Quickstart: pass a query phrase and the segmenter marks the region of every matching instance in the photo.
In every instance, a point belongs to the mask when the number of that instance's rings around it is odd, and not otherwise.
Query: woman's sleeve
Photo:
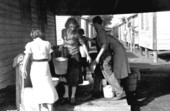
[[[27,54],[31,54],[32,52],[31,48],[31,44],[29,43],[27,43],[25,47],[25,49],[24,53]]]
[[[79,42],[81,45],[84,44],[85,44],[82,37],[78,34],[78,38]]]
[[[50,42],[48,42],[48,50],[49,48],[48,53],[51,54],[53,52]]]

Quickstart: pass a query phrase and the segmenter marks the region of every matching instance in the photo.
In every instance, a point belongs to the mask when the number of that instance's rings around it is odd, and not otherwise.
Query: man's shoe
[[[124,98],[125,98],[126,94],[125,96],[125,93],[123,93],[115,97],[113,97],[113,100],[120,100]]]

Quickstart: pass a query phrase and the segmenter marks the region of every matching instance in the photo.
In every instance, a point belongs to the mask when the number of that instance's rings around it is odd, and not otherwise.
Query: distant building
[[[154,62],[157,62],[157,52],[163,50],[170,50],[170,28],[169,29],[170,23],[170,11],[167,11],[163,12],[155,12],[145,13],[141,13],[134,15],[131,16],[127,18],[128,20],[128,22],[120,24],[119,27],[119,39],[128,44],[132,45],[134,44],[139,46],[139,48],[144,48],[147,53],[149,52],[147,51],[152,51],[154,56]]]

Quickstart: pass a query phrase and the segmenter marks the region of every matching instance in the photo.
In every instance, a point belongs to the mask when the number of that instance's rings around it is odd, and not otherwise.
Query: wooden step
[[[126,99],[120,100],[115,101],[111,99],[110,99],[103,98],[99,99],[87,102],[83,104],[79,105],[74,108],[74,111],[130,111],[130,107],[127,103]]]
[[[85,102],[81,104],[73,106],[69,105],[59,106],[61,105],[59,105],[55,107],[55,111],[130,111],[130,107],[127,103],[126,99],[118,100],[115,101],[115,100],[108,98],[99,98],[101,99],[97,99]]]

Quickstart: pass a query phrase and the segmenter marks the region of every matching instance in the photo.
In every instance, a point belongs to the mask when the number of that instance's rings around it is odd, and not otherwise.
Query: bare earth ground
[[[162,52],[158,54],[158,63],[154,63],[153,61],[153,57],[151,55],[148,57],[142,56],[137,52],[135,53],[128,53],[130,65],[134,67],[138,67],[140,70],[141,75],[141,79],[138,84],[138,91],[137,96],[138,94],[138,100],[141,103],[140,110],[136,110],[139,111],[170,111],[170,64],[169,59],[170,61],[170,52]]]
[[[153,63],[153,59],[151,55],[150,57],[141,56],[138,52],[134,52],[132,53],[128,51],[128,55],[130,64],[132,67],[136,67],[140,69],[141,77],[141,79],[138,84],[138,90],[137,97],[138,95],[138,100],[140,103],[140,107],[137,108],[136,111],[170,111],[170,61],[169,63],[170,57],[170,52],[161,52],[158,56],[158,63]],[[11,86],[0,91],[0,111],[15,110],[16,110],[15,101],[15,86]]]

